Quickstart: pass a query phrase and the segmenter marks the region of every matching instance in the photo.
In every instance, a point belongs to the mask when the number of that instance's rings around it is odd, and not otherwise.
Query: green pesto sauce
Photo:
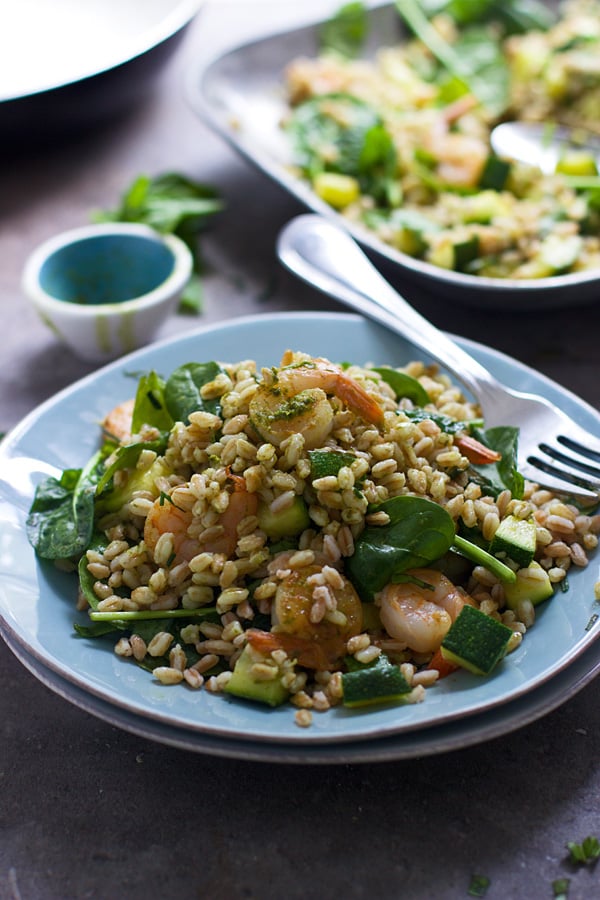
[[[317,399],[312,392],[304,391],[284,401],[273,412],[266,412],[261,415],[261,419],[265,422],[283,421],[287,421],[303,415],[314,406]]]

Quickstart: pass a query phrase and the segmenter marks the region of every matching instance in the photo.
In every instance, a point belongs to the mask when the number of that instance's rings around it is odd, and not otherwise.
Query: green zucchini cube
[[[441,652],[445,659],[476,674],[488,675],[505,655],[512,633],[511,629],[472,606],[465,605],[446,635],[441,645]]]
[[[403,702],[406,696],[412,689],[402,674],[398,666],[391,663],[387,657],[382,654],[374,664],[367,667],[358,668],[342,674],[343,700],[344,707],[355,708],[384,703]]]

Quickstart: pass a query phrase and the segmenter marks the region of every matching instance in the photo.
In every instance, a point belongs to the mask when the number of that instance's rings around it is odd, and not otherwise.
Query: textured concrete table
[[[310,900],[375,897],[450,900],[466,896],[474,873],[491,879],[486,898],[551,898],[555,879],[571,878],[569,900],[600,897],[599,870],[569,866],[565,842],[600,833],[600,699],[598,682],[592,683],[554,712],[528,726],[480,745],[435,756],[373,764],[326,766],[279,765],[194,753],[147,740],[79,710],[35,679],[2,643],[0,647],[2,722],[0,750],[0,897],[25,900],[172,897],[214,900]],[[297,4],[265,0],[208,3],[150,100],[128,117],[97,134],[9,162],[0,173],[0,296],[2,329],[0,431],[7,431],[40,402],[92,370],[66,354],[22,299],[18,283],[24,259],[34,245],[59,230],[85,223],[92,208],[112,206],[134,175],[176,170],[217,186],[228,208],[202,241],[207,267],[205,309],[199,323],[177,316],[164,329],[163,336],[242,314],[297,309],[336,309],[336,305],[292,279],[277,263],[273,246],[280,226],[299,210],[297,204],[237,156],[195,118],[183,98],[182,81],[192,61],[216,48],[335,5],[330,2]],[[492,345],[545,372],[595,405],[600,405],[598,346],[600,306],[535,313],[474,312],[406,288],[413,302],[441,327]]]

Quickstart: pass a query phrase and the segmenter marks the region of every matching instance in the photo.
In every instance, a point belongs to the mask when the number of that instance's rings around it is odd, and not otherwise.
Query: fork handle
[[[279,237],[277,250],[281,261],[292,271],[307,282],[405,337],[448,370],[465,385],[477,400],[484,404],[486,397],[491,400],[495,394],[494,388],[499,384],[491,374],[472,357],[413,308],[380,274],[350,235],[321,216],[314,214],[299,215],[285,226]]]

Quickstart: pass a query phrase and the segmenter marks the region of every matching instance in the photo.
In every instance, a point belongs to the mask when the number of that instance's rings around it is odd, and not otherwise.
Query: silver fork
[[[277,247],[279,257],[285,266],[305,281],[405,337],[454,375],[481,405],[486,427],[509,424],[519,428],[519,469],[527,479],[561,493],[567,493],[588,506],[600,502],[600,437],[591,434],[545,398],[511,389],[500,383],[478,362],[449,337],[417,312],[380,274],[348,233],[319,215],[308,214],[296,217],[281,230]]]

